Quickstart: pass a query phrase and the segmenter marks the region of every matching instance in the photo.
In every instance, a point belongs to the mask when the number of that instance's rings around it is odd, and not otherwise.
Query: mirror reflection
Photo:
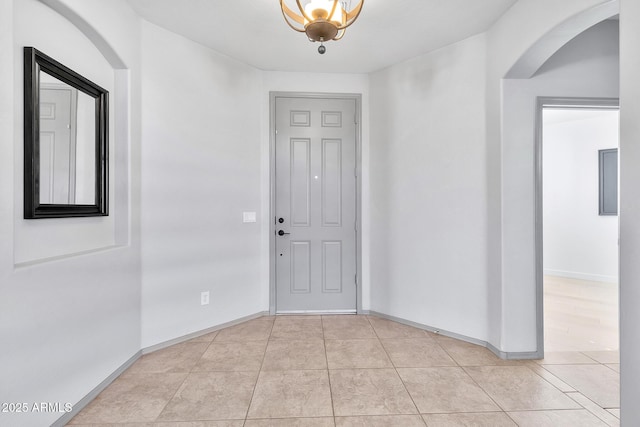
[[[40,138],[39,142],[40,158],[40,184],[39,188],[40,204],[95,204],[96,173],[95,168],[95,100],[88,95],[46,73],[41,71],[39,92],[40,102]]]

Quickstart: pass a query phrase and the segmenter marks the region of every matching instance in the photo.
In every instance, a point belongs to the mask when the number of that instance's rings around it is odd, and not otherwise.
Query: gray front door
[[[275,106],[276,139],[275,150],[275,169],[276,309],[278,313],[295,312],[355,312],[356,305],[356,99],[276,97]]]

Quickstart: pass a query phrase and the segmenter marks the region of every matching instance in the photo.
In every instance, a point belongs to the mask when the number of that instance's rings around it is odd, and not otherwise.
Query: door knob
[[[278,233],[279,236],[287,235],[291,233],[285,232],[283,230],[279,230]]]
[[[283,223],[284,222],[284,218],[279,218],[278,221],[279,223]]]

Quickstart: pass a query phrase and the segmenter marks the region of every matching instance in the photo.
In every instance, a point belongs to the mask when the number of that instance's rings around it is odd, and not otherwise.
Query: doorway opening
[[[538,134],[536,152],[537,168],[537,276],[538,296],[540,303],[538,317],[542,324],[540,330],[544,352],[590,352],[617,351],[619,344],[618,311],[618,234],[617,199],[618,178],[617,161],[619,108],[617,99],[577,99],[539,98],[538,103]]]

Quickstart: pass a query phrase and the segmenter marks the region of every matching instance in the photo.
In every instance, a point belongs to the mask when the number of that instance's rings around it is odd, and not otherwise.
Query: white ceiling
[[[368,73],[456,42],[487,30],[516,0],[365,0],[361,15],[340,41],[326,43],[327,51],[323,56],[317,53],[318,44],[309,42],[304,34],[295,32],[284,22],[278,0],[127,0],[144,19],[241,61],[263,70]],[[286,0],[292,8],[295,4],[295,0]],[[309,0],[302,0],[303,6]]]

